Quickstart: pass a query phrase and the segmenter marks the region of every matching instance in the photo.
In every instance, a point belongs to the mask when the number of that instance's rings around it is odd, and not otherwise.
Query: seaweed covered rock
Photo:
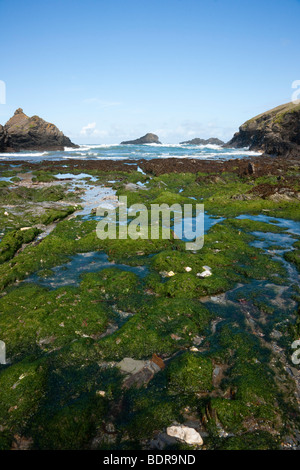
[[[77,148],[78,146],[71,142],[71,140],[67,137],[53,124],[47,122],[37,116],[28,117],[21,108],[20,108],[15,111],[14,115],[4,126],[0,126],[0,150],[7,152],[17,152],[25,150],[36,151],[36,150],[49,151],[53,151],[64,150],[64,147],[68,147]]]
[[[248,147],[252,150],[257,150],[262,151],[266,154],[271,155],[278,155],[288,157],[300,157],[300,104],[287,103],[257,116],[249,120],[242,125],[234,136],[225,146],[237,148]]]

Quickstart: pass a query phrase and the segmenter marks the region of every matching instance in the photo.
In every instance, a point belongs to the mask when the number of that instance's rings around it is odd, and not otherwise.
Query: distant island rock
[[[0,152],[17,152],[26,150],[29,151],[59,151],[64,150],[65,147],[78,148],[79,146],[72,143],[70,139],[63,134],[55,125],[47,122],[37,116],[28,117],[20,107],[15,112],[13,117],[3,126],[0,125]]]
[[[220,145],[218,146],[224,145],[224,142],[221,140],[217,138],[202,139],[200,138],[195,138],[193,139],[188,141],[180,142],[181,146],[182,144],[195,145]]]
[[[119,145],[129,145],[127,144],[135,145],[148,144],[150,143],[161,144],[157,135],[151,133],[147,133],[146,135],[135,140],[128,141],[124,141]]]
[[[245,122],[239,129],[239,130],[225,146],[235,148],[249,147],[250,150],[261,151],[268,155],[274,155],[290,157],[300,157],[300,104],[291,103],[287,103],[259,115]]]

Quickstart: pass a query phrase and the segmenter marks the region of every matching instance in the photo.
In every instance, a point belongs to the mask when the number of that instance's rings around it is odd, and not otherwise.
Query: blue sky
[[[19,106],[29,115],[37,114],[54,123],[77,143],[116,143],[127,138],[134,138],[149,132],[156,132],[163,142],[175,143],[187,138],[216,136],[227,140],[245,120],[268,109],[291,100],[292,82],[300,79],[300,0],[150,0],[54,0],[50,1],[32,0],[0,0],[0,20],[1,56],[0,77],[6,84],[6,104],[0,104],[0,123],[4,123]]]

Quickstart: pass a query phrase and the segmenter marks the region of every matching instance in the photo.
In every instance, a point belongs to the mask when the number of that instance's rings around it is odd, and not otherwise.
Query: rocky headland
[[[54,124],[46,122],[38,116],[34,116],[30,117],[25,114],[21,108],[18,108],[15,112],[13,117],[3,126],[0,125],[0,152],[17,152],[26,150],[29,151],[60,151],[67,147],[78,148],[78,146],[71,142],[71,140],[62,133]]]
[[[126,141],[121,142],[121,145],[137,145],[153,143],[157,144],[161,144],[161,142],[159,140],[158,136],[152,133],[147,133],[147,134],[139,138],[134,140]]]
[[[251,150],[264,152],[267,155],[273,155],[289,157],[300,157],[300,104],[287,103],[257,116],[245,122],[239,129],[239,130],[226,145],[226,147],[240,148],[248,146]]]
[[[181,142],[180,141],[180,145],[186,144],[189,145],[224,145],[224,142],[221,140],[217,138],[202,139],[200,138],[195,138],[187,141]]]

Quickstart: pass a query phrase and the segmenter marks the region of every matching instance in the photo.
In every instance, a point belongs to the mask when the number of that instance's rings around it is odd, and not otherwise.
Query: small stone
[[[191,272],[192,270],[192,268],[187,266],[188,267],[184,267],[185,271],[187,272]]]
[[[167,274],[168,277],[171,277],[175,275],[176,274],[172,271],[169,271]]]
[[[191,445],[203,445],[203,441],[199,433],[193,428],[181,425],[182,426],[172,426],[167,428],[167,434],[172,437],[174,437]]]
[[[118,366],[121,370],[122,371],[129,374],[135,374],[142,370],[143,369],[145,365],[145,361],[140,360],[136,360],[132,358],[124,358],[118,365]]]
[[[207,277],[212,275],[211,268],[207,266],[203,266],[204,271],[201,273],[197,273],[197,276],[202,278]]]

